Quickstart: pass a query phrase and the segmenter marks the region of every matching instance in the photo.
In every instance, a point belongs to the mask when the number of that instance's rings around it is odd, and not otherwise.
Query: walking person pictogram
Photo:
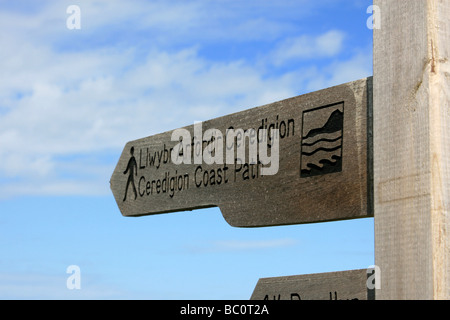
[[[127,165],[127,169],[122,173],[125,174],[129,173],[128,179],[127,181],[125,193],[123,201],[126,201],[127,194],[129,185],[131,184],[133,188],[133,191],[135,196],[134,201],[137,197],[137,193],[134,181],[134,176],[136,175],[137,177],[137,164],[136,160],[134,156],[134,147],[131,147],[130,151],[131,157]]]

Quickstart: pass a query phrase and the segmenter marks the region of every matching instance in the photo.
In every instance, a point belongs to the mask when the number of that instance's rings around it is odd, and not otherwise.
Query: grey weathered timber
[[[214,119],[182,128],[189,137],[176,135],[173,142],[171,136],[181,130],[166,132],[127,143],[111,178],[111,188],[123,216],[138,216],[218,206],[227,222],[235,227],[255,227],[319,222],[367,217],[372,216],[371,156],[371,139],[370,122],[372,79],[368,78],[348,83]],[[216,161],[209,165],[200,156],[203,149],[203,155],[210,153]],[[232,139],[228,139],[227,129],[233,129],[237,136]],[[253,147],[257,148],[258,158],[249,159]],[[177,164],[172,161],[172,151],[176,157],[175,161],[183,158],[184,163]],[[245,145],[246,155],[238,154],[240,145]],[[269,162],[262,159],[262,154],[273,157]],[[276,173],[263,173],[262,170],[275,169]],[[247,137],[243,139],[238,133],[240,128]],[[280,155],[277,162],[274,154]],[[271,132],[279,135],[272,137]],[[264,145],[268,151],[264,153]]]
[[[259,279],[250,300],[375,300],[375,290],[369,290],[367,285],[368,277],[367,270],[362,269],[360,270],[355,270],[325,273],[291,276],[264,278]]]
[[[373,4],[379,7],[381,15],[380,30],[374,29],[374,124],[374,163],[375,263],[381,270],[381,288],[376,292],[377,299],[450,299],[450,218],[449,214],[450,188],[450,67],[449,63],[450,49],[450,1],[434,0],[395,1],[389,0],[375,0]]]

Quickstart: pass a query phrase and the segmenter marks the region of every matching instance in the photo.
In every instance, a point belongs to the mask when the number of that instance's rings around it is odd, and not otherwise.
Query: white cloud
[[[261,249],[278,248],[296,245],[297,241],[290,239],[274,239],[272,240],[250,241],[242,241],[232,240],[217,242],[216,247],[220,250],[248,250]]]
[[[229,252],[245,251],[264,250],[278,248],[283,248],[293,246],[298,244],[297,240],[285,238],[287,239],[254,240],[231,240],[217,241],[207,245],[203,244],[192,244],[186,246],[187,251],[191,253],[206,253]]]
[[[311,76],[308,82],[305,86],[309,91],[313,91],[364,78],[372,75],[372,55],[370,50],[357,52],[349,58],[345,60],[334,61],[322,68],[318,69],[310,70]]]
[[[314,38],[308,35],[304,35],[297,37],[284,40],[272,54],[273,61],[277,66],[288,62],[292,60],[322,58],[326,58],[333,57],[340,53],[343,47],[343,42],[345,38],[345,34],[341,31],[337,30],[331,30]]]
[[[150,53],[143,62],[136,64],[124,73],[116,62],[126,59],[127,55],[114,54],[104,58],[100,52],[97,57],[80,55],[77,60],[72,53],[64,59],[61,53],[42,53],[35,65],[25,52],[16,52],[32,66],[26,69],[17,69],[11,76],[11,81],[20,84],[3,91],[3,98],[15,91],[28,92],[25,96],[19,99],[6,98],[8,111],[0,117],[0,173],[11,176],[17,175],[28,178],[40,177],[33,184],[39,185],[40,190],[48,190],[48,181],[58,167],[55,159],[62,155],[97,152],[121,148],[126,141],[193,123],[194,119],[206,120],[228,112],[234,108],[244,107],[250,103],[256,105],[269,102],[262,100],[259,93],[263,92],[273,98],[281,98],[294,93],[281,83],[276,83],[275,79],[263,81],[261,73],[251,67],[234,63],[217,65],[199,58],[194,49],[172,54],[156,51]],[[37,69],[40,60],[53,61],[42,65],[42,77],[38,77],[39,71],[30,75],[27,70]],[[48,73],[45,66],[52,66]],[[79,74],[79,70],[85,70],[83,75]],[[94,64],[98,63],[98,67],[89,67]],[[0,86],[8,81],[1,81]]]

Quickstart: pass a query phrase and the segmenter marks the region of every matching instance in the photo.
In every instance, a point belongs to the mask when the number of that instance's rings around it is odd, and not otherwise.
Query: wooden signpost
[[[122,214],[126,216],[138,216],[218,206],[227,222],[235,227],[255,227],[319,222],[372,216],[370,150],[368,115],[371,109],[372,78],[349,83],[233,114],[194,125],[127,143],[111,178],[111,188]]]
[[[381,269],[381,288],[377,294],[377,299],[450,299],[450,111],[450,1],[421,0],[409,1],[375,0],[381,15],[380,29],[374,29],[374,157],[375,223],[375,264]]]
[[[250,300],[375,300],[375,291],[372,287],[367,285],[368,277],[367,269],[355,270],[317,274],[301,275],[259,279]]]
[[[126,145],[111,179],[111,188],[122,214],[126,216],[138,216],[219,206],[227,222],[236,227],[253,227],[322,222],[375,216],[375,263],[379,271],[376,295],[377,299],[450,299],[450,61],[450,1],[426,0],[405,1],[373,0],[378,11],[374,39],[374,78],[360,80],[267,105],[131,142]],[[371,299],[374,295],[365,288],[366,270],[357,270],[337,273],[260,279],[251,298],[310,299]]]

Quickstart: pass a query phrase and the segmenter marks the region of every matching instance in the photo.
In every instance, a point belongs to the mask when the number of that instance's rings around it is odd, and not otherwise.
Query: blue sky
[[[217,208],[134,218],[122,218],[109,188],[109,180],[126,142],[242,110],[362,78],[372,75],[372,31],[366,28],[368,0],[307,0],[127,1],[8,1],[0,0],[0,258],[0,299],[249,299],[259,278],[366,268],[374,263],[373,219],[255,229],[230,228]],[[68,290],[66,268],[75,264],[81,269],[81,290]],[[70,30],[66,26],[68,5],[78,5],[81,11],[81,29]]]

